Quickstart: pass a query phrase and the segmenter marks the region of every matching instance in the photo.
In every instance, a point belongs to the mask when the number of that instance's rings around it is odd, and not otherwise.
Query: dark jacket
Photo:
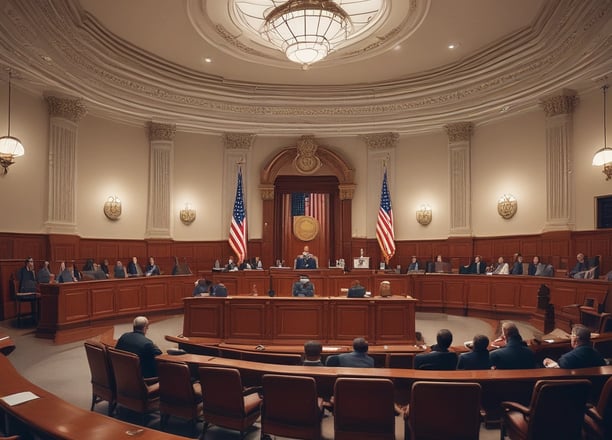
[[[119,339],[116,345],[117,349],[133,353],[139,356],[140,360],[142,374],[144,378],[157,377],[157,367],[155,359],[155,356],[162,354],[161,350],[148,338],[143,333],[134,331],[122,335]]]
[[[536,368],[534,352],[520,339],[512,338],[507,341],[506,346],[493,351],[490,355],[491,364],[497,369],[527,369]]]
[[[485,370],[491,368],[491,363],[488,350],[481,351],[473,351],[461,354],[458,361],[457,366],[457,370]]]
[[[594,367],[606,365],[605,360],[601,354],[588,345],[581,345],[574,348],[574,349],[560,357],[558,363],[560,368],[568,368],[572,369],[577,368],[581,368]]]
[[[414,361],[414,369],[431,370],[455,370],[457,366],[457,353],[446,350],[444,351],[433,351],[416,355]]]

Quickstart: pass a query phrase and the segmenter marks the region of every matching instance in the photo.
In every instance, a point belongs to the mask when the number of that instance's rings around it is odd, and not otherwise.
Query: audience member
[[[127,274],[123,265],[121,261],[117,260],[116,264],[114,267],[114,278],[126,278]]]
[[[231,255],[228,259],[228,263],[225,265],[224,270],[225,271],[235,271],[239,270],[239,269],[234,260],[234,257],[232,256]]]
[[[546,265],[540,262],[540,257],[538,256],[534,256],[532,261],[529,265],[528,271],[528,275],[533,276],[543,276],[544,270],[545,272]]]
[[[136,256],[135,255],[129,263],[128,262],[127,271],[127,276],[129,277],[133,277],[142,276],[142,270],[139,264]]]
[[[179,259],[176,255],[174,258],[174,263],[172,271],[172,275],[187,275],[192,274],[192,272],[184,258],[184,263],[182,264],[179,263]]]
[[[460,355],[457,365],[457,370],[484,370],[492,368],[488,350],[489,338],[484,335],[476,335],[473,339],[470,352],[464,353]]]
[[[482,274],[486,273],[486,264],[482,259],[480,255],[476,255],[474,258],[473,262],[467,266],[463,267],[467,269],[464,273],[473,274]]]
[[[509,264],[504,262],[504,258],[500,256],[498,259],[497,265],[493,268],[492,266],[491,271],[491,273],[495,275],[496,274],[509,274]]]
[[[17,278],[19,283],[19,293],[31,293],[36,292],[37,288],[37,283],[36,274],[34,270],[34,261],[32,257],[27,257],[24,262],[24,266],[19,270],[17,274]]]
[[[578,279],[585,278],[585,274],[589,269],[589,265],[583,253],[578,253],[576,258],[577,260],[576,264],[573,269],[569,273],[569,277]]]
[[[50,271],[50,265],[49,261],[44,261],[43,265],[37,274],[37,279],[39,283],[47,283],[51,282],[51,279],[52,275]]]
[[[82,269],[82,271],[87,272],[92,272],[95,270],[94,267],[94,261],[92,258],[88,258],[85,263]]]
[[[100,270],[104,272],[106,278],[108,278],[110,277],[109,268],[109,261],[108,259],[104,259],[102,263],[100,265]]]
[[[374,367],[374,359],[367,354],[369,346],[368,342],[363,337],[358,337],[353,340],[353,352],[336,355],[328,356],[326,363],[327,366],[354,367]]]
[[[149,276],[160,275],[160,270],[158,266],[156,265],[154,257],[150,256],[149,261],[145,268],[145,276]]]
[[[295,297],[313,297],[315,290],[314,286],[307,275],[300,275],[300,279],[293,284],[292,295]]]
[[[549,358],[545,358],[543,362],[544,366],[548,368],[565,368],[569,369],[593,367],[604,366],[606,362],[602,355],[592,347],[590,336],[591,334],[590,330],[582,325],[578,324],[573,326],[570,338],[570,342],[572,350],[562,355],[557,362]]]
[[[512,322],[507,321],[502,324],[502,331],[501,340],[505,341],[505,346],[495,350],[490,353],[490,360],[493,369],[526,369],[535,368],[535,357],[533,351],[529,348],[523,340],[516,325]]]
[[[78,269],[74,263],[73,263],[67,268],[72,272],[74,280],[75,281],[82,281],[82,274]]]
[[[310,254],[308,246],[304,246],[304,249],[301,255],[296,258],[295,267],[297,269],[316,269],[317,267],[316,258]]]
[[[301,365],[308,366],[322,366],[324,365],[321,359],[322,347],[321,342],[311,340],[304,343],[304,358]]]
[[[204,278],[202,278],[195,281],[194,286],[195,286],[192,294],[194,297],[199,296],[210,296],[211,292],[212,284],[212,282]]]
[[[414,361],[414,369],[433,370],[455,370],[457,366],[457,353],[449,351],[453,337],[449,329],[440,329],[436,336],[437,343],[431,347],[431,352],[416,355]]]
[[[365,287],[361,285],[359,280],[354,280],[351,285],[351,286],[348,291],[347,297],[352,298],[362,298],[365,296],[366,292]]]
[[[514,275],[523,275],[523,258],[521,254],[517,252],[514,256],[514,260],[512,269],[511,270],[511,274]]]
[[[411,259],[411,263],[409,264],[407,272],[411,272],[418,271],[420,268],[420,266],[416,256],[412,256]]]
[[[228,295],[227,289],[225,285],[223,283],[219,283],[215,285],[212,288],[210,296],[219,297],[227,297]]]
[[[157,377],[157,367],[155,357],[163,353],[149,338],[146,337],[146,333],[149,327],[149,322],[147,318],[143,316],[137,316],[133,322],[133,331],[123,334],[117,342],[116,347],[117,349],[133,353],[139,355],[142,375],[145,378]]]
[[[68,268],[63,260],[60,264],[59,274],[57,279],[59,283],[76,282],[77,280],[74,273],[74,268],[71,264]]]

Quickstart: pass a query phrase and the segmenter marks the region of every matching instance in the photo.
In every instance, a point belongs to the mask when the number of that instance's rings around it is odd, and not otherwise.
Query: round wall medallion
[[[308,216],[294,216],[293,227],[294,225],[294,235],[299,239],[303,241],[310,241],[314,239],[317,235],[319,231],[319,222],[314,217]]]
[[[498,212],[501,217],[505,219],[510,219],[516,214],[517,210],[517,202],[514,196],[506,194],[499,199],[497,209],[498,207]]]
[[[107,200],[104,205],[103,211],[107,218],[111,220],[117,220],[121,215],[122,209],[121,202],[119,198],[115,196],[110,196]]]

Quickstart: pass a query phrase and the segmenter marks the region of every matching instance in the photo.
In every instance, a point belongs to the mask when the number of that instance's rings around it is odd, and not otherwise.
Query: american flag
[[[393,220],[393,216],[390,196],[387,183],[387,171],[385,167],[382,186],[380,206],[377,222],[376,231],[376,236],[384,258],[386,263],[393,257],[395,250]]]
[[[244,205],[242,183],[242,173],[241,168],[239,168],[235,201],[231,223],[229,239],[229,244],[236,254],[237,260],[236,264],[240,265],[244,260],[247,254],[247,224],[246,213]]]

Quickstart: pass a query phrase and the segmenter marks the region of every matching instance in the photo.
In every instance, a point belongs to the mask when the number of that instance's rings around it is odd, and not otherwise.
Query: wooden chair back
[[[189,366],[185,363],[181,362],[170,362],[162,361],[157,364],[159,384],[159,391],[161,422],[162,429],[164,428],[170,415],[182,418],[191,421],[194,426],[197,419],[202,413],[202,391],[199,383],[192,383]]]
[[[116,404],[116,386],[115,379],[105,344],[95,341],[85,341],[84,345],[91,375],[92,393],[92,400],[90,410],[93,411],[95,405],[102,401],[108,401],[108,416],[112,415]]]

